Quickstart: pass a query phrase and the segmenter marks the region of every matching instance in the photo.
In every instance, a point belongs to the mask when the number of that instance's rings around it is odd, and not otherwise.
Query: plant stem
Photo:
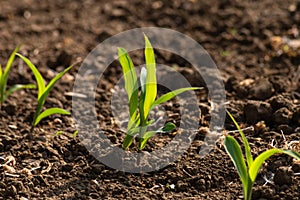
[[[244,187],[244,200],[251,200],[252,192],[252,188],[253,184],[251,180],[250,181],[250,177],[248,177],[248,182],[247,186]]]
[[[32,140],[33,139],[33,135],[34,125],[32,125],[30,130],[29,133],[29,139]]]

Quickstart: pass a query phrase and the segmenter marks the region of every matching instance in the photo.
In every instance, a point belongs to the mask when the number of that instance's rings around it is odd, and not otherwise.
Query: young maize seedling
[[[250,146],[243,132],[231,114],[227,112],[231,119],[234,123],[238,130],[241,136],[242,140],[244,144],[246,159],[244,159],[241,148],[237,141],[234,137],[230,136],[229,135],[225,137],[224,145],[226,151],[230,157],[237,171],[243,186],[244,200],[251,200],[252,189],[253,185],[261,167],[264,161],[273,155],[279,153],[283,153],[288,155],[298,160],[300,159],[300,153],[290,150],[283,150],[275,148],[267,150],[257,156],[254,161],[250,150]]]
[[[70,112],[60,108],[54,107],[56,108],[49,108],[41,112],[47,97],[50,92],[54,86],[55,83],[66,73],[73,67],[73,65],[68,67],[63,71],[59,73],[46,85],[42,76],[38,70],[32,63],[29,59],[17,53],[16,55],[20,57],[27,65],[32,71],[35,77],[37,84],[38,88],[37,105],[36,111],[34,115],[29,134],[29,137],[32,138],[32,134],[35,127],[41,120],[51,115],[58,114],[65,114],[69,116]]]
[[[18,84],[14,85],[7,90],[7,81],[9,72],[11,68],[12,64],[15,59],[16,54],[18,51],[20,47],[21,46],[17,46],[10,56],[7,63],[5,68],[3,72],[3,70],[1,64],[0,67],[0,108],[8,96],[12,93],[18,90],[23,89],[30,89],[35,88],[35,85],[33,84],[28,84],[22,85],[24,84]]]
[[[201,89],[198,87],[193,87],[181,88],[170,92],[161,96],[160,98],[156,99],[157,95],[156,66],[154,51],[150,42],[146,35],[144,35],[145,43],[145,49],[144,53],[145,55],[146,69],[144,66],[141,70],[140,78],[139,78],[141,90],[140,97],[139,94],[139,85],[136,73],[135,68],[131,59],[126,50],[122,48],[118,48],[119,61],[122,67],[124,77],[125,85],[125,89],[128,97],[129,105],[129,118],[127,128],[126,136],[123,143],[123,148],[126,149],[131,145],[134,139],[137,134],[139,137],[139,150],[145,148],[147,141],[157,133],[164,133],[172,131],[176,128],[175,124],[168,122],[162,127],[157,130],[151,131],[147,130],[149,126],[153,123],[153,120],[149,120],[149,113],[154,107],[159,105],[170,100],[176,96],[186,91]]]

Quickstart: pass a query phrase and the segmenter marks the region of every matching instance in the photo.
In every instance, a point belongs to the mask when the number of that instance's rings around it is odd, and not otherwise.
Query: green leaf
[[[140,127],[135,127],[133,128],[128,131],[127,130],[127,135],[130,135],[134,137],[136,134],[137,133],[140,131]]]
[[[3,72],[2,69],[2,65],[0,63],[0,85],[2,81],[2,76]]]
[[[3,76],[2,67],[0,63],[0,104],[4,103],[5,99],[5,93],[4,95],[5,91],[5,87],[3,79]]]
[[[126,150],[128,148],[129,148],[133,141],[133,138],[135,138],[131,135],[127,134],[125,137],[122,147],[122,148]]]
[[[233,122],[237,128],[242,138],[244,145],[246,157],[248,168],[250,168],[253,162],[253,158],[251,152],[250,146],[247,139],[244,134],[243,132],[236,121],[235,120],[233,116],[227,111],[227,113],[230,117]]]
[[[139,104],[139,117],[140,121],[139,126],[145,126],[147,122],[148,115],[143,112],[145,112],[144,109],[145,96],[145,92],[141,92]]]
[[[7,80],[8,74],[9,71],[11,67],[13,62],[15,59],[16,54],[19,50],[20,49],[20,45],[18,45],[15,49],[10,56],[8,61],[6,65],[6,67],[3,73],[4,77],[4,80]]]
[[[6,91],[6,95],[5,96],[7,97],[12,93],[18,90],[23,89],[33,89],[37,87],[33,84],[25,84],[27,85],[19,84],[15,84],[17,85],[13,85],[10,89]]]
[[[72,135],[74,137],[76,137],[78,133],[78,129],[77,131],[76,129]]]
[[[140,115],[138,112],[133,119],[133,117],[131,118],[130,119],[127,126],[127,131],[128,131],[136,127],[140,124]]]
[[[47,109],[44,111],[39,115],[38,116],[35,121],[34,126],[35,126],[43,119],[51,115],[56,114],[64,114],[69,115],[70,113],[70,112],[60,108],[51,108]]]
[[[139,148],[140,150],[144,149],[146,145],[148,140],[156,134],[160,132],[162,133],[166,133],[171,131],[175,129],[176,127],[176,125],[171,122],[169,122],[164,125],[164,126],[159,129],[155,131],[149,131],[144,134],[143,135],[139,140]]]
[[[2,70],[2,66],[0,66],[1,70],[0,83],[0,93],[1,95],[0,100],[1,104],[5,101],[6,95],[5,96],[6,87],[7,83],[8,75],[9,72],[13,62],[15,59],[16,54],[19,50],[20,46],[19,44],[14,50],[10,56],[8,60],[5,68],[3,72]]]
[[[61,130],[59,131],[57,131],[54,136],[55,137],[59,136],[65,132]]]
[[[244,187],[245,188],[247,188],[248,180],[248,175],[247,171],[246,164],[243,158],[242,151],[239,144],[238,143],[232,136],[226,136],[224,141],[225,149],[228,154],[233,162],[235,167],[236,168],[241,180]]]
[[[157,131],[148,131],[150,132],[146,132],[145,135],[144,133],[142,138],[139,138],[139,150],[140,150],[144,149],[147,143],[147,141],[157,133]]]
[[[201,89],[201,87],[189,87],[185,88],[181,88],[167,93],[163,95],[155,101],[153,103],[151,107],[152,108],[156,106],[161,104],[170,100],[176,96],[182,93],[187,91]]]
[[[283,151],[279,149],[270,149],[260,154],[254,161],[249,169],[249,175],[252,182],[254,182],[258,173],[258,172],[264,161],[273,155],[278,153],[282,153]]]
[[[118,48],[118,51],[119,61],[122,67],[124,77],[125,85],[125,89],[127,93],[129,102],[130,117],[132,121],[133,120],[135,119],[135,116],[134,116],[138,106],[138,84],[136,72],[132,61],[126,50],[122,48]]]
[[[295,151],[289,150],[283,150],[283,153],[288,155],[298,160],[300,160],[300,153]]]
[[[64,131],[60,130],[61,131],[57,131],[54,136],[55,137],[59,136],[64,133],[66,133]],[[73,138],[77,136],[78,132],[78,130],[76,130],[76,132],[75,130],[73,134],[72,132],[72,136],[68,136],[72,138]]]
[[[161,132],[169,132],[175,129],[176,129],[176,125],[174,123],[170,122],[169,122],[165,124],[164,127],[161,128]]]
[[[140,130],[140,127],[135,127],[127,131],[123,144],[123,149],[127,149],[132,143],[134,138]]]
[[[254,161],[249,169],[249,175],[252,182],[254,182],[263,163],[266,160],[273,155],[279,153],[283,153],[293,157],[299,160],[300,158],[300,157],[299,153],[289,150],[284,150],[278,149],[274,148],[276,149],[271,149],[264,152],[259,155]]]
[[[152,105],[156,98],[157,92],[156,72],[156,66],[154,52],[151,44],[149,40],[146,35],[144,35],[145,41],[145,50],[144,54],[145,54],[146,67],[147,71],[146,82],[145,90],[144,107],[144,118],[145,120],[148,116]]]
[[[60,130],[61,131],[57,131],[54,136],[55,137],[59,136],[65,133],[64,131]],[[72,136],[73,138],[77,136],[78,132],[78,130],[75,130],[73,134],[72,132]]]
[[[27,65],[32,71],[34,75],[37,82],[38,88],[38,100],[41,97],[45,90],[45,85],[44,80],[42,76],[38,70],[32,62],[27,58],[18,53],[16,55],[20,57]]]
[[[44,90],[41,95],[38,99],[38,103],[36,111],[33,122],[34,127],[37,123],[38,125],[37,119],[40,114],[42,108],[48,95],[53,87],[54,87],[55,83],[66,73],[74,66],[72,64],[71,66],[67,68],[63,71],[59,73],[52,79]]]

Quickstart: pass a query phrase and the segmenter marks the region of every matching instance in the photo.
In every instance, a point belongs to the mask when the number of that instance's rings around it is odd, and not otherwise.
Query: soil
[[[100,42],[113,35],[132,28],[152,26],[170,28],[188,35],[199,42],[209,53],[220,70],[226,89],[228,108],[242,128],[249,128],[245,131],[254,156],[273,146],[300,150],[300,86],[299,82],[300,56],[299,34],[300,16],[300,2],[295,0],[270,0],[256,1],[232,0],[144,1],[134,0],[130,1],[60,0],[35,1],[31,0],[1,1],[0,12],[0,63],[4,65],[13,49],[19,44],[23,44],[20,53],[30,58],[39,69],[47,82],[57,73],[72,63],[83,60],[94,47]],[[197,93],[202,114],[199,129],[192,144],[182,157],[164,168],[154,172],[139,174],[124,173],[110,168],[97,161],[80,142],[79,138],[71,135],[76,130],[73,116],[50,116],[36,127],[33,140],[28,140],[29,126],[35,110],[37,92],[33,90],[24,90],[11,94],[0,110],[1,121],[0,126],[0,199],[189,199],[243,199],[241,182],[220,140],[211,153],[204,157],[197,156],[206,133],[210,116],[210,105],[206,91]],[[254,186],[253,199],[300,199],[300,163],[284,155],[277,155],[270,158],[263,166]],[[111,120],[112,115],[109,105],[113,84],[122,73],[117,61],[111,67],[106,80],[99,84],[96,97],[97,116],[106,135],[116,145],[121,145],[124,135]],[[46,102],[45,107],[58,106],[72,111],[72,101],[68,92],[72,92],[73,82],[80,65],[76,65],[54,88]],[[166,65],[177,65],[179,71],[190,80],[193,86],[199,84],[189,63],[177,56],[159,52],[158,61]],[[8,82],[8,86],[18,83],[34,83],[34,76],[21,61],[17,60],[11,70]],[[166,135],[160,135],[150,140],[145,151],[152,151],[158,149],[172,139],[174,132]],[[231,121],[227,118],[223,133],[236,129]],[[172,109],[174,103],[168,106],[174,114],[170,119],[176,121],[176,110]],[[133,58],[137,65],[143,63],[143,56]],[[55,137],[55,133],[60,130],[65,133]],[[229,134],[239,138],[238,133],[233,131]]]

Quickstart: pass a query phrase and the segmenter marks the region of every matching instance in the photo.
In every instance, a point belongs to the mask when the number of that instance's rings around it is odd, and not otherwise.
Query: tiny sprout
[[[17,53],[20,47],[21,46],[17,46],[10,56],[6,65],[5,69],[3,71],[1,64],[0,67],[0,107],[4,103],[7,97],[12,93],[18,90],[23,89],[30,89],[35,88],[35,85],[33,84],[28,84],[22,85],[24,84],[18,84],[14,85],[7,90],[7,85],[8,75],[14,60],[15,60],[16,53]]]
[[[244,198],[246,200],[250,200],[252,193],[252,188],[259,171],[264,161],[270,157],[275,154],[282,153],[286,154],[300,161],[300,156],[299,152],[294,151],[290,150],[283,150],[275,148],[270,149],[265,151],[256,157],[254,161],[250,150],[250,146],[243,132],[231,114],[228,111],[227,113],[237,128],[241,136],[242,140],[244,144],[246,159],[244,159],[241,147],[235,138],[229,135],[226,136],[224,142],[225,149],[228,154],[233,162],[234,165],[237,171],[243,186]]]
[[[136,135],[139,135],[139,145],[138,147],[140,151],[145,148],[147,141],[157,133],[166,133],[171,131],[176,128],[175,124],[168,122],[162,127],[157,130],[153,131],[147,131],[148,127],[154,122],[148,119],[150,111],[156,106],[161,104],[170,100],[176,96],[186,91],[201,89],[198,87],[193,87],[181,88],[170,92],[161,96],[160,98],[156,99],[157,95],[156,67],[154,51],[148,37],[144,34],[145,44],[145,49],[144,53],[145,55],[146,69],[145,67],[142,68],[139,82],[140,82],[141,90],[140,97],[139,94],[139,85],[134,65],[126,50],[122,48],[118,48],[119,61],[122,67],[124,77],[125,85],[125,89],[127,93],[128,97],[129,105],[129,123],[128,121],[126,136],[123,143],[123,148],[126,149],[131,145]]]
[[[31,138],[33,137],[32,134],[35,127],[41,120],[51,115],[56,114],[65,114],[69,116],[70,112],[60,108],[49,108],[41,112],[44,104],[48,95],[54,86],[55,83],[65,74],[73,67],[73,65],[68,67],[63,71],[59,73],[50,81],[48,85],[46,85],[42,76],[38,70],[32,63],[29,59],[17,53],[16,55],[20,57],[27,65],[32,71],[36,79],[37,84],[38,88],[37,105],[36,111],[32,122],[30,131],[29,136]]]

